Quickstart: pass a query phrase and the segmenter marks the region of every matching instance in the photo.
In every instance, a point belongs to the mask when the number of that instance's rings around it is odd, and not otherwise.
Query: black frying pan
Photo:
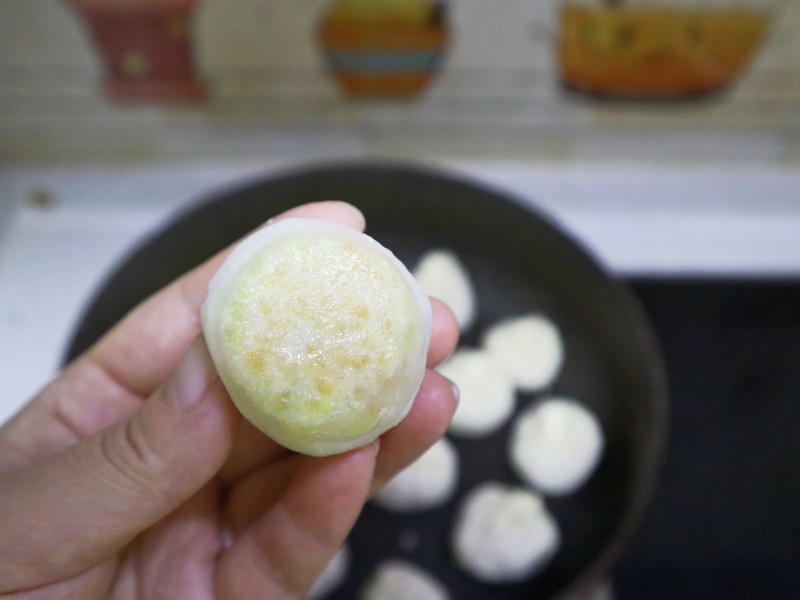
[[[385,558],[400,557],[416,561],[438,576],[456,599],[544,598],[583,594],[604,576],[634,527],[653,486],[667,427],[667,403],[661,361],[644,315],[624,285],[608,276],[580,246],[540,215],[500,192],[442,174],[408,167],[366,165],[305,169],[275,176],[217,195],[185,214],[139,246],[114,270],[84,314],[67,353],[67,361],[83,351],[140,300],[280,211],[301,203],[332,198],[351,201],[366,214],[369,233],[395,252],[400,259],[412,267],[422,252],[435,247],[451,247],[464,261],[479,291],[479,320],[462,339],[464,345],[478,345],[480,333],[500,319],[534,310],[544,311],[560,325],[566,344],[565,366],[550,392],[578,397],[599,416],[608,443],[601,464],[589,482],[574,495],[546,502],[562,528],[562,548],[546,569],[527,583],[511,586],[484,586],[453,567],[447,543],[459,499],[478,482],[490,479],[520,484],[508,466],[506,455],[507,426],[492,436],[475,440],[455,440],[463,466],[456,497],[444,507],[413,516],[398,516],[368,505],[350,538],[352,561],[349,580],[333,597],[351,600],[376,565]],[[524,393],[519,396],[518,410],[539,397]]]

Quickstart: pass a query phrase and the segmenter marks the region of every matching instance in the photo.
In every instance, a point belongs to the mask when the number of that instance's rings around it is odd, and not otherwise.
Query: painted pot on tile
[[[711,3],[699,0],[679,2],[613,6],[606,3],[565,2],[561,14],[561,32],[557,43],[562,83],[565,88],[586,94],[624,98],[672,98],[689,97],[721,91],[735,82],[752,60],[769,33],[772,17],[770,6],[776,4],[767,0],[757,0]]]
[[[68,0],[69,4],[84,17],[105,66],[105,78],[104,87],[107,95],[114,99],[130,101],[197,101],[206,97],[206,87],[196,76],[190,30],[190,20],[196,0]]]
[[[445,8],[442,3],[428,0],[418,0],[404,5],[401,1],[368,3],[340,0],[333,4],[323,18],[319,33],[320,44],[330,69],[344,91],[354,97],[365,96],[403,97],[419,93],[428,86],[440,66],[448,38]]]

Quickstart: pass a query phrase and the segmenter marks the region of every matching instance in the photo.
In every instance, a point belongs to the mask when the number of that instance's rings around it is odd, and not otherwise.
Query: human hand
[[[72,363],[0,431],[0,595],[32,599],[91,598],[283,599],[301,597],[348,535],[369,495],[420,455],[444,433],[457,401],[450,382],[429,368],[409,416],[368,447],[320,459],[293,453],[272,441],[239,416],[216,373],[200,332],[199,312],[209,281],[229,251],[223,251],[140,304],[90,349]],[[457,326],[448,308],[433,300],[434,324],[427,366],[435,366],[451,352],[457,342]],[[334,201],[301,206],[281,215],[324,219],[362,230],[364,218],[354,207]]]

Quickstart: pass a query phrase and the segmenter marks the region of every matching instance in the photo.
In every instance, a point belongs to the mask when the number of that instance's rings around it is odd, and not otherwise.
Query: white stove
[[[0,168],[0,423],[6,420],[57,371],[68,340],[84,306],[110,269],[132,246],[185,209],[214,192],[295,164],[238,163],[116,167],[49,167],[15,166]],[[447,163],[440,166],[509,191],[543,210],[586,245],[609,268],[620,275],[663,276],[800,277],[800,171],[784,169],[672,168],[530,164]]]

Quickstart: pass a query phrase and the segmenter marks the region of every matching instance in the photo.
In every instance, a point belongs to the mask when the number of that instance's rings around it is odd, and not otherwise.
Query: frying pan
[[[501,586],[482,585],[454,567],[448,542],[459,500],[478,483],[489,480],[522,485],[508,465],[506,446],[510,424],[488,437],[468,440],[453,437],[463,466],[455,496],[443,507],[412,515],[397,515],[368,504],[350,538],[351,566],[348,579],[332,598],[352,599],[380,561],[389,558],[404,558],[418,563],[438,577],[450,590],[453,598],[494,599],[581,597],[605,576],[639,518],[652,489],[666,436],[667,403],[661,358],[642,310],[624,285],[604,272],[587,252],[551,222],[515,198],[445,173],[398,165],[346,164],[286,172],[216,195],[181,216],[134,249],[108,277],[81,318],[66,355],[68,361],[83,351],[142,299],[275,214],[301,203],[330,198],[349,200],[365,213],[369,232],[411,267],[424,251],[434,248],[452,248],[464,262],[477,288],[479,305],[478,321],[462,337],[462,346],[479,346],[481,333],[502,318],[541,310],[560,326],[567,352],[563,369],[551,388],[540,394],[518,394],[517,412],[548,392],[577,398],[598,414],[607,443],[600,465],[587,484],[571,496],[546,500],[562,531],[561,550],[541,573],[521,584]]]

